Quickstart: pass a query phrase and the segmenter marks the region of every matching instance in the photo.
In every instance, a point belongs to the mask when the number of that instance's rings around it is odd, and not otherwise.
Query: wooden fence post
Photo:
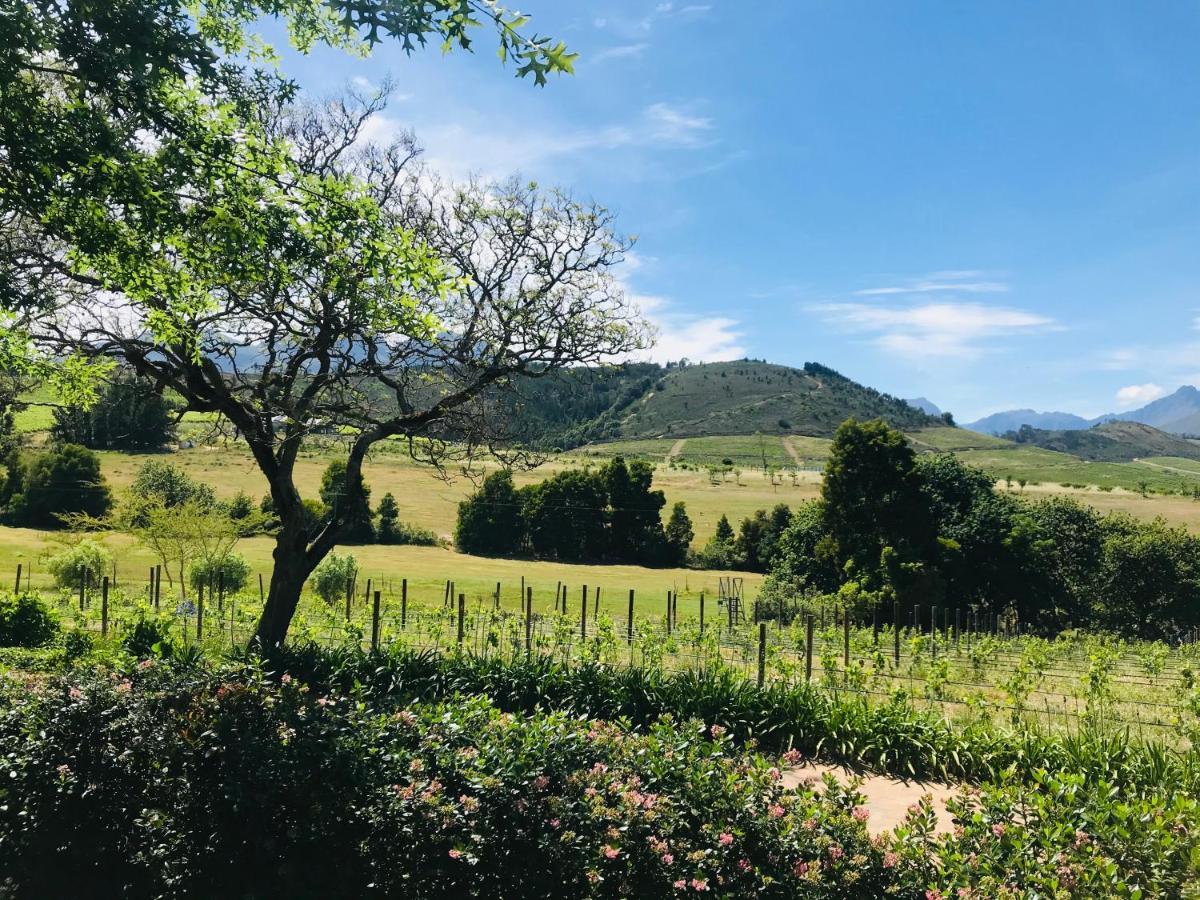
[[[627,630],[627,643],[631,645],[633,636],[634,624],[634,615],[635,593],[634,589],[630,589],[628,599]]]
[[[364,607],[370,600],[373,593],[373,579],[368,577],[364,599]]]
[[[759,625],[758,657],[757,680],[757,684],[759,688],[763,687],[765,683],[766,648],[767,626],[765,622]]]
[[[525,648],[527,656],[531,655],[532,641],[532,618],[533,596],[532,587],[524,587],[524,579],[522,579],[523,589],[525,593]]]
[[[258,582],[260,594],[260,603],[265,604],[265,595],[263,574],[260,572],[258,575]]]
[[[198,589],[197,598],[197,609],[196,632],[197,640],[201,640],[203,636],[204,588],[203,579],[201,579]]]
[[[954,620],[953,641],[956,652],[959,650],[961,633],[961,609],[957,606],[954,613]]]
[[[599,615],[599,608],[601,596],[601,587],[597,586],[595,590],[593,609],[593,621],[598,621]]]
[[[465,611],[465,594],[459,592],[458,596],[457,617],[457,644],[461,647],[464,637]]]
[[[930,636],[931,640],[930,645],[932,657],[936,658],[937,652],[937,614],[938,608],[935,604],[930,606]]]
[[[354,583],[353,579],[346,585],[345,602],[345,619],[348,623],[351,619],[352,613],[352,599],[354,587]]]
[[[499,611],[500,607],[501,582],[498,581],[496,584],[494,596],[494,608]]]
[[[225,587],[225,572],[223,568],[218,570],[218,612],[223,614],[223,602]]]
[[[844,669],[848,672],[850,661],[850,620],[848,608],[843,610],[844,653]]]
[[[156,565],[154,579],[154,607],[156,612],[159,612],[161,608],[161,585],[162,565]]]
[[[407,579],[402,579],[401,594],[401,624],[402,630],[406,630],[407,608],[408,595],[407,586]]]
[[[811,681],[812,674],[813,654],[813,641],[815,620],[812,614],[806,615],[806,682]]]
[[[586,584],[582,588],[581,614],[580,621],[580,636],[582,640],[586,638],[587,610],[587,594],[588,590]]]
[[[85,609],[86,597],[86,590],[88,578],[88,569],[85,567],[81,569],[79,592],[79,608],[82,613]]]
[[[671,596],[670,591],[668,591],[666,601],[666,634],[669,636],[672,630],[671,625]]]
[[[109,576],[104,576],[102,582],[101,622],[101,635],[106,636],[108,628],[108,606],[109,584]]]
[[[20,593],[23,566],[22,563],[18,563],[16,571],[16,579],[14,592],[18,594]]]
[[[704,592],[701,590],[699,597],[699,632],[702,637],[704,633],[705,623],[705,599]]]
[[[897,601],[894,605],[894,621],[893,625],[894,637],[894,663],[898,668],[900,661],[900,626],[901,604]]]
[[[377,590],[373,592],[371,644],[372,651],[376,651],[379,649],[380,633],[380,607],[381,591]]]
[[[873,646],[878,647],[879,643],[880,630],[879,613],[879,604],[877,600],[872,606],[873,616]]]

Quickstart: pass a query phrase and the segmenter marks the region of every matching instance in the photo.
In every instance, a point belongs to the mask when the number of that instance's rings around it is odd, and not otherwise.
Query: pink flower
[[[698,892],[704,892],[708,891],[708,884],[706,879],[693,878],[691,882],[692,889]]]
[[[687,886],[686,880],[682,879],[677,879],[673,884],[674,890],[685,890]]]
[[[782,757],[783,762],[792,766],[797,765],[802,759],[802,755],[798,750],[790,749]]]
[[[780,770],[775,767],[771,767],[768,771],[768,775],[772,780],[777,781],[782,778],[782,774]]]
[[[883,856],[882,863],[883,868],[888,869],[895,867],[899,861],[899,858],[897,854],[891,851],[886,851]]]
[[[770,818],[781,818],[785,813],[784,808],[778,804],[772,804],[767,811]]]
[[[743,858],[738,861],[737,865],[739,870],[744,873],[750,871],[751,867],[751,864],[749,860],[745,858]]]
[[[1074,845],[1076,849],[1080,848],[1089,843],[1090,839],[1087,833],[1081,830],[1077,830],[1075,833]]]
[[[416,717],[410,712],[406,710],[402,710],[397,712],[393,715],[393,719],[405,727],[413,727],[416,723]]]
[[[724,736],[727,732],[726,728],[718,724],[713,724],[710,728],[710,733],[713,739],[718,739]]]
[[[809,866],[807,862],[801,861],[797,861],[793,867],[792,872],[797,877],[804,877],[809,870]]]
[[[860,805],[859,807],[855,807],[852,814],[854,819],[860,822],[865,822],[869,819],[870,813],[869,809]]]
[[[154,660],[150,659],[146,659],[138,662],[138,669],[143,671],[153,667],[154,665]]]
[[[292,683],[292,677],[289,673],[285,673],[281,676],[280,683],[286,685]]]
[[[939,890],[935,889],[928,889],[925,893],[926,900],[943,900],[943,896]]]
[[[461,859],[463,854],[460,850],[451,848],[448,852],[449,858],[456,860]]]
[[[75,700],[81,699],[84,695],[81,689],[77,687],[71,687],[69,690],[68,695],[70,699]]]
[[[120,694],[126,694],[130,692],[132,688],[131,682],[127,680],[123,680],[116,685],[115,691]]]
[[[537,776],[533,781],[533,786],[535,790],[542,791],[546,790],[550,783],[550,778],[543,774]]]
[[[607,845],[604,849],[604,856],[608,859],[615,859],[619,857],[620,853],[619,849]]]
[[[58,766],[56,770],[60,777],[65,779],[71,775],[72,771],[66,763]]]
[[[669,852],[662,855],[662,861],[665,865],[669,865],[673,864],[674,860],[674,855]]]
[[[833,845],[828,849],[828,853],[831,859],[835,861],[841,859],[844,855],[843,849],[837,845]]]
[[[559,818],[554,818],[549,821],[550,826],[555,829],[557,829],[560,827],[561,821]]]
[[[992,827],[992,832],[996,838],[1001,838],[1005,835],[1006,827],[1003,823],[995,823]]]
[[[591,770],[592,774],[605,774],[608,770],[608,766],[601,762],[596,762],[593,766]]]
[[[721,846],[728,846],[733,843],[734,839],[733,834],[727,833],[721,833],[718,840]]]

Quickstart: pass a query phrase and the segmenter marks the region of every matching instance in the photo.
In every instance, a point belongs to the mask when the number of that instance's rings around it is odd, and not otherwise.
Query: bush
[[[74,514],[102,517],[108,513],[112,504],[111,493],[102,475],[99,460],[95,453],[79,445],[67,445],[35,457],[22,474],[20,493],[12,497],[9,506],[9,518],[14,524],[42,528],[56,528],[62,525],[62,516]]]
[[[313,574],[314,588],[319,597],[329,604],[342,601],[352,589],[358,572],[356,560],[352,555],[340,556],[332,553],[317,568]]]
[[[59,631],[59,622],[56,614],[35,595],[26,593],[21,595],[0,597],[0,646],[30,648],[43,646],[51,641]]]
[[[86,577],[86,584],[93,586],[99,585],[104,574],[111,568],[112,556],[108,551],[91,540],[85,539],[50,558],[47,562],[47,568],[60,588],[77,591]]]
[[[108,384],[94,405],[87,409],[79,407],[64,407],[55,409],[51,436],[55,441],[81,444],[92,449],[109,449],[127,452],[151,452],[160,450],[175,439],[175,421],[172,407],[155,388],[151,381],[124,375]]]
[[[400,521],[381,521],[380,526],[377,531],[377,539],[380,544],[397,545],[432,546],[439,546],[442,542],[433,531]]]
[[[7,795],[0,809],[0,879],[19,896],[243,896],[310,898],[361,896],[428,898],[675,897],[682,884],[726,896],[878,897],[900,886],[901,873],[868,838],[849,793],[784,790],[767,760],[741,753],[697,724],[658,723],[642,735],[608,723],[540,713],[527,717],[505,716],[484,698],[459,698],[447,704],[384,708],[305,690],[293,679],[275,687],[252,672],[181,676],[160,662],[138,668],[123,678],[59,679],[36,694],[7,687],[10,713],[0,721],[0,778]]]
[[[248,581],[250,570],[248,562],[238,553],[229,553],[220,560],[204,561],[194,564],[189,571],[189,582],[194,590],[216,591],[223,585],[225,594],[233,594],[242,590]]]
[[[132,655],[140,659],[155,657],[172,657],[175,647],[171,634],[171,622],[169,618],[164,618],[141,615],[126,629],[121,645]]]

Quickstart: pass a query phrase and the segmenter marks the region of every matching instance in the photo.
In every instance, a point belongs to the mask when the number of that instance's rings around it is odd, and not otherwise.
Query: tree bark
[[[274,564],[267,599],[250,646],[267,654],[283,645],[291,622],[297,608],[305,581],[324,554],[317,556],[310,551],[303,521],[303,510],[294,487],[290,483],[278,490],[274,484],[272,493],[277,499],[291,495],[288,499],[273,553]]]

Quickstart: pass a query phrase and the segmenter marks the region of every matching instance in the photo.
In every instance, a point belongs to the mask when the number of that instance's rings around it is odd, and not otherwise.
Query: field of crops
[[[933,711],[953,725],[1030,726],[1050,733],[1127,732],[1182,747],[1200,746],[1200,645],[1191,634],[1177,645],[1068,633],[1051,640],[1019,635],[1017,624],[986,620],[968,611],[921,607],[903,610],[899,630],[883,622],[892,610],[787,609],[783,627],[777,619],[758,623],[751,602],[735,607],[722,598],[730,586],[713,579],[676,591],[667,580],[657,589],[615,587],[609,578],[589,578],[589,583],[549,583],[531,578],[481,585],[479,581],[371,579],[362,574],[346,597],[331,603],[306,595],[292,627],[293,640],[334,647],[347,644],[469,651],[481,655],[541,654],[564,663],[586,660],[613,666],[701,671],[715,666],[736,671],[751,682],[810,683],[882,704],[899,702]],[[182,644],[199,643],[216,652],[246,645],[263,606],[256,584],[231,597],[215,590],[180,601],[164,579],[156,599],[147,575],[109,589],[50,593],[64,621],[94,632],[123,633],[139,620],[156,619]]]

